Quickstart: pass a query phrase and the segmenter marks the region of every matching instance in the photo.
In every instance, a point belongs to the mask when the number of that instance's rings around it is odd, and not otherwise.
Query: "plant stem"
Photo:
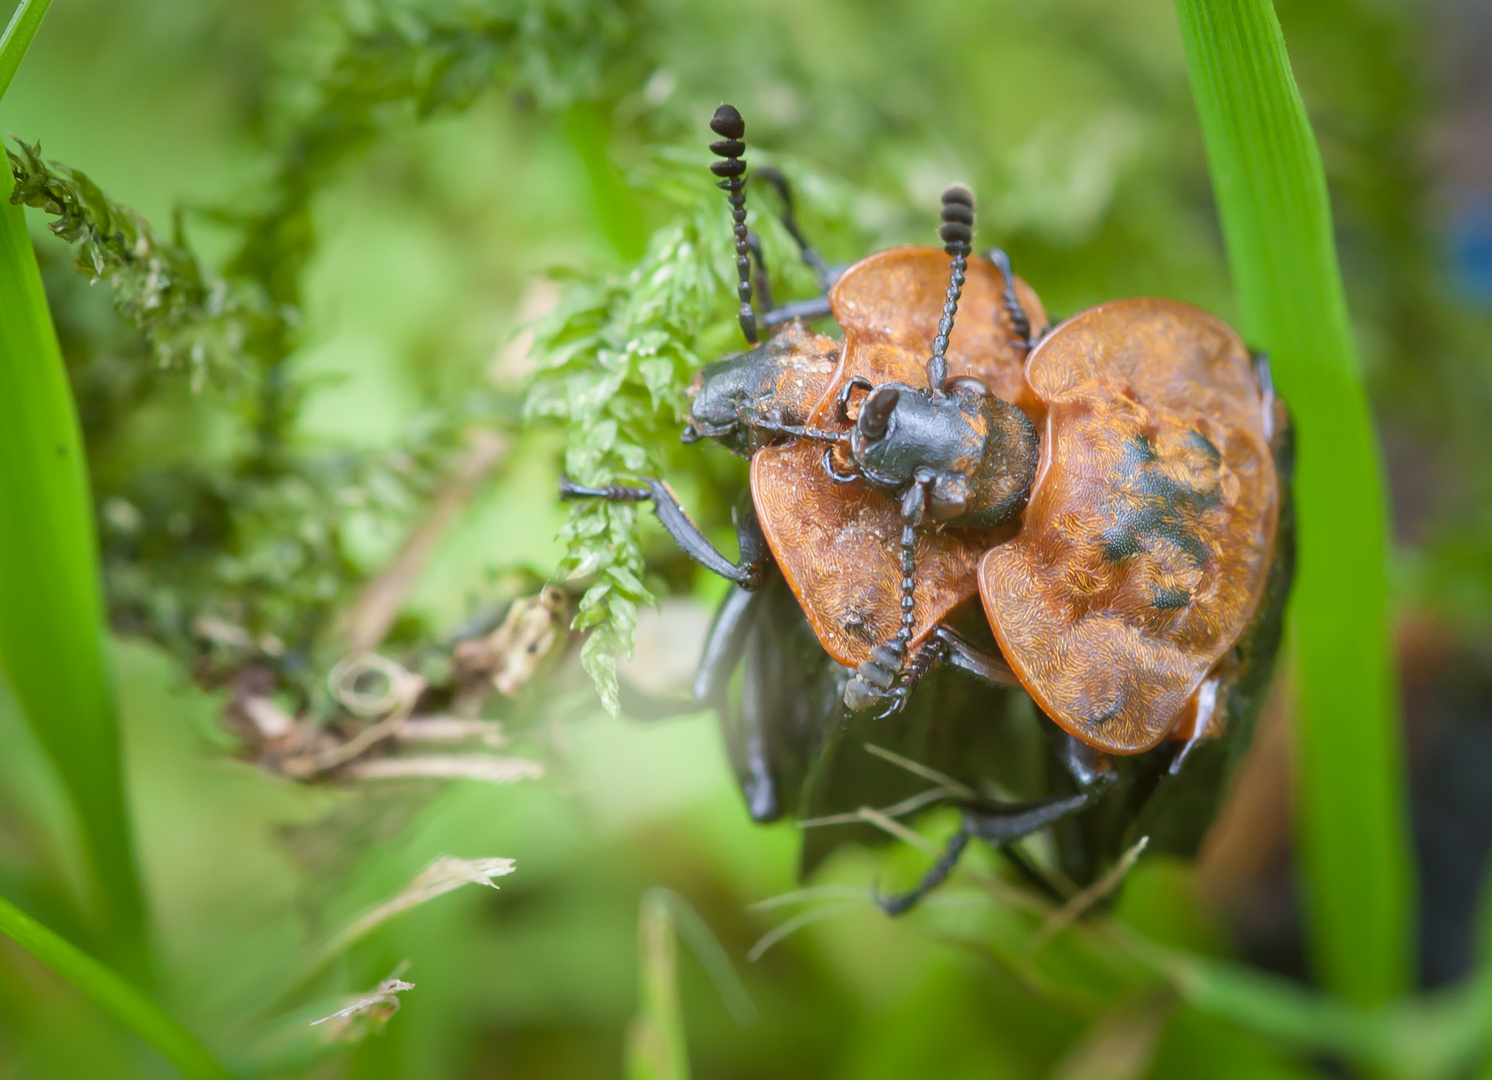
[[[1299,436],[1298,497],[1300,548],[1292,618],[1299,681],[1297,740],[1298,844],[1312,961],[1323,984],[1358,1004],[1377,1005],[1403,992],[1408,986],[1413,885],[1404,810],[1403,757],[1396,712],[1387,605],[1386,516],[1380,463],[1369,407],[1355,358],[1322,164],[1270,0],[1178,0],[1176,4],[1229,259],[1248,336],[1271,354],[1279,386],[1296,417]]]
[[[155,1001],[110,969],[0,897],[0,930],[144,1039],[177,1067],[190,1080],[231,1080],[231,1075],[208,1054],[198,1041],[165,1012]]]

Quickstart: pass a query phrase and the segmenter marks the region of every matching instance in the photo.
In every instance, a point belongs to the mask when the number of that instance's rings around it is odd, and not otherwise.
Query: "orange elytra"
[[[1040,708],[1065,730],[1095,748],[1118,754],[1143,752],[1170,734],[1202,684],[1241,636],[1258,609],[1273,557],[1281,494],[1269,443],[1273,400],[1238,336],[1218,318],[1176,301],[1137,299],[1101,304],[1062,323],[1030,354],[1025,381],[1046,408],[1038,469],[1020,529],[1012,539],[987,551],[979,567],[981,597],[1003,655]]]
[[[763,448],[752,456],[751,486],[758,517],[772,553],[826,651],[838,662],[852,668],[866,660],[875,644],[892,636],[901,613],[899,540],[903,522],[895,497],[868,484],[836,484],[821,466],[823,446],[804,440]],[[840,392],[857,377],[878,385],[893,382],[926,386],[925,366],[932,346],[949,271],[949,256],[937,248],[916,246],[891,249],[867,257],[844,271],[829,294],[831,311],[845,332],[841,358],[808,422],[810,427],[832,428]],[[978,257],[970,259],[957,321],[946,349],[950,377],[973,377],[1039,422],[1044,407],[1023,378],[1024,346],[1004,305],[1004,278],[993,263]],[[976,569],[985,550],[1014,530],[953,529],[922,533],[916,547],[915,649],[954,608],[977,593]],[[1043,309],[1034,291],[1017,277],[1014,289],[1036,332],[1047,326]]]

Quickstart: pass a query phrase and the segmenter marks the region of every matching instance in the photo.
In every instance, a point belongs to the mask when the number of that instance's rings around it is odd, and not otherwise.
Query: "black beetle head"
[[[991,526],[1010,519],[1023,506],[1034,471],[1038,447],[1035,429],[1017,408],[993,396],[976,380],[962,379],[952,382],[940,397],[898,383],[878,386],[865,397],[848,444],[859,474],[876,486],[902,493],[914,482],[928,484],[929,508],[935,519],[971,526]]]
[[[746,352],[732,355],[703,367],[690,390],[692,400],[683,438],[684,442],[712,438],[742,457],[784,436],[774,428],[803,425],[837,360],[837,345],[832,340],[813,334],[795,320],[767,341]]]

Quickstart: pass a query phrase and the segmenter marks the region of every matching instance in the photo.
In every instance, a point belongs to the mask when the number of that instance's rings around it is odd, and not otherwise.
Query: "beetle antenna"
[[[947,379],[946,352],[964,282],[973,234],[974,212],[974,197],[969,188],[960,184],[948,185],[942,195],[940,237],[944,242],[945,250],[952,258],[948,288],[932,356],[926,366],[930,391],[935,397],[943,394]]]
[[[738,293],[740,301],[738,317],[744,336],[750,345],[758,344],[756,317],[751,304],[752,294],[750,244],[746,225],[745,196],[744,192],[746,163],[741,157],[745,150],[744,136],[745,124],[738,110],[730,104],[721,104],[710,121],[711,130],[722,138],[710,144],[710,151],[723,160],[710,163],[711,172],[721,179],[717,186],[727,192],[734,225],[736,260],[739,277]]]

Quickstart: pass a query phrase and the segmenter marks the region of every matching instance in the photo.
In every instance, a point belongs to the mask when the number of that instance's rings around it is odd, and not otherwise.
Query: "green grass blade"
[[[56,972],[154,1047],[190,1080],[231,1080],[230,1074],[211,1057],[196,1039],[149,997],[106,966],[21,911],[5,899],[0,898],[0,931]]]
[[[52,0],[22,0],[15,10],[0,41],[0,99],[2,99]]]
[[[1368,404],[1358,369],[1336,255],[1324,172],[1270,0],[1177,0],[1177,8],[1227,249],[1249,340],[1271,353],[1278,385],[1294,411],[1299,433],[1298,501],[1301,555],[1292,613],[1298,672],[1298,840],[1313,964],[1326,986],[1361,1004],[1377,1004],[1404,991],[1410,978],[1412,883],[1404,814],[1402,753],[1395,709],[1386,594],[1386,520],[1381,470]]]
[[[9,203],[12,176],[8,168],[0,172],[0,433],[0,631],[0,667],[69,794],[86,844],[93,894],[89,898],[107,954],[132,973],[143,977],[147,969],[143,909],[123,784],[117,714],[107,659],[97,550],[89,486],[78,420],[22,208]]]
[[[640,997],[639,1010],[628,1031],[625,1075],[628,1080],[689,1080],[687,1048],[677,981],[677,942],[668,898],[659,890],[652,890],[642,898],[639,921]]]

